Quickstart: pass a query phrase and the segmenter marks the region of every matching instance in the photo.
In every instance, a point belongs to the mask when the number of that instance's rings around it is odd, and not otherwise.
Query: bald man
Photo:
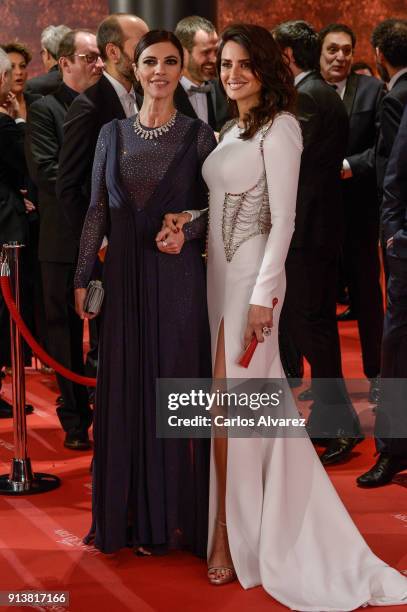
[[[75,99],[69,109],[64,122],[64,138],[61,152],[57,182],[58,201],[72,230],[78,247],[83,223],[89,205],[91,190],[91,175],[96,143],[102,126],[114,119],[123,119],[136,113],[141,100],[134,91],[133,86],[135,79],[132,66],[135,49],[139,40],[148,30],[146,23],[136,16],[127,14],[113,14],[106,18],[99,26],[96,37],[98,46],[105,68],[100,80]]]

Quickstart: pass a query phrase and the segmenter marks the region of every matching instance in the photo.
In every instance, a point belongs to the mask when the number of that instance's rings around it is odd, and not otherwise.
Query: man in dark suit
[[[41,35],[41,57],[46,73],[32,78],[27,81],[25,88],[25,93],[46,95],[55,91],[61,84],[62,80],[57,60],[59,44],[64,36],[70,29],[64,25],[55,26],[51,25],[44,29]]]
[[[345,238],[343,248],[343,258],[351,305],[357,317],[362,353],[363,367],[366,377],[370,379],[372,393],[380,371],[380,356],[383,325],[383,299],[379,281],[380,267],[378,250],[379,230],[379,205],[376,187],[375,158],[375,147],[379,125],[379,111],[383,93],[383,84],[376,79],[358,74],[351,74],[351,66],[356,40],[355,35],[349,27],[343,24],[331,24],[320,32],[321,53],[320,62],[322,76],[336,91],[343,100],[350,120],[348,145],[342,168],[342,188],[344,200],[345,222]]]
[[[144,21],[134,15],[122,14],[113,14],[106,18],[99,26],[96,37],[98,46],[105,68],[102,76],[96,84],[77,97],[71,105],[65,118],[63,143],[61,151],[57,182],[57,194],[58,202],[70,226],[78,249],[83,224],[90,201],[91,191],[91,178],[94,155],[99,133],[103,125],[116,118],[121,119],[134,115],[141,104],[141,98],[134,91],[133,85],[135,79],[133,67],[134,50],[139,40],[149,30]],[[89,376],[96,375],[98,348],[98,325],[100,320],[96,319],[89,322],[90,336],[90,349],[87,355],[86,371]]]
[[[229,114],[225,95],[221,91],[216,75],[216,56],[218,41],[218,36],[214,25],[205,18],[198,16],[189,16],[178,22],[175,32],[184,48],[184,71],[179,85],[176,90],[174,99],[177,109],[184,114],[193,118],[198,117],[210,125],[215,131],[219,131],[229,118]]]
[[[39,257],[41,268],[45,311],[48,333],[47,347],[51,355],[65,366],[79,373],[83,373],[83,324],[75,312],[73,297],[73,280],[77,251],[77,245],[67,221],[58,204],[55,190],[59,156],[63,139],[63,122],[70,105],[79,94],[97,82],[101,76],[103,66],[94,34],[88,31],[71,30],[64,36],[59,46],[58,57],[62,78],[61,86],[55,93],[47,95],[31,105],[26,138],[26,147],[31,175],[39,190],[40,216]],[[92,418],[86,389],[57,374],[62,400],[56,411],[66,434],[64,445],[72,450],[85,450],[90,448],[88,431]]]
[[[382,229],[387,248],[386,252],[389,274],[387,289],[388,296],[382,348],[382,381],[381,396],[376,415],[376,444],[379,455],[377,462],[371,469],[357,479],[358,485],[364,487],[378,487],[390,482],[395,474],[407,469],[407,106],[403,114],[399,130],[393,146],[384,181],[384,195],[382,209]]]
[[[377,146],[376,159],[377,183],[381,200],[383,192],[383,183],[388,160],[399,128],[404,109],[407,104],[407,21],[399,19],[389,19],[382,22],[374,29],[371,39],[376,55],[377,67],[382,78],[387,83],[387,92],[382,101],[380,109],[380,132]]]
[[[91,186],[91,175],[95,149],[101,127],[115,118],[122,119],[136,113],[139,102],[133,88],[135,78],[132,65],[135,47],[140,39],[148,30],[147,24],[136,16],[124,14],[113,15],[106,18],[99,26],[96,37],[100,53],[105,65],[104,73],[98,82],[75,99],[71,105],[65,118],[63,143],[61,151],[57,183],[58,202],[67,218],[78,246],[85,216],[90,202]]]
[[[321,459],[324,464],[336,463],[347,458],[358,439],[359,425],[343,383],[339,338],[336,319],[336,283],[338,255],[343,226],[343,206],[340,188],[340,173],[347,144],[349,122],[344,105],[333,89],[326,84],[317,70],[319,55],[318,36],[310,25],[303,21],[291,21],[279,25],[274,31],[274,37],[288,58],[298,92],[297,111],[303,134],[303,148],[298,191],[295,230],[286,262],[287,290],[280,322],[281,345],[288,336],[310,363],[312,372],[314,403],[309,423],[310,431],[322,431],[332,437],[324,442],[328,446]],[[336,379],[329,383],[319,379]],[[347,436],[341,434],[342,429],[348,432]]]
[[[24,199],[21,191],[25,186],[25,178],[27,171],[24,153],[24,129],[25,123],[18,114],[18,106],[9,102],[8,98],[11,87],[11,62],[6,53],[0,48],[0,250],[3,244],[14,241],[27,245],[28,233],[28,221],[27,212],[33,208],[31,203]],[[0,370],[9,363],[9,317],[7,308],[0,291]],[[12,409],[9,403],[0,397],[0,418],[12,416]],[[32,412],[32,407],[27,412]]]

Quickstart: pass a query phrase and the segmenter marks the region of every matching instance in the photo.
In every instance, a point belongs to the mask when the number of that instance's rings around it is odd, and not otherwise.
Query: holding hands
[[[156,240],[157,247],[162,253],[176,255],[180,253],[184,244],[185,240],[184,234],[182,230],[184,224],[190,221],[191,217],[190,213],[176,213],[172,214],[166,214],[163,221],[163,225],[161,230],[157,235],[155,240]]]

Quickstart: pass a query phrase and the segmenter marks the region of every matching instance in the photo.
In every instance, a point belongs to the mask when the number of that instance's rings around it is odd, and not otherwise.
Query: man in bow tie
[[[218,41],[218,36],[214,25],[205,18],[197,16],[191,16],[183,19],[176,25],[175,34],[183,45],[185,57],[184,66],[184,74],[175,93],[175,103],[179,111],[190,117],[198,118],[207,123],[217,132],[229,118],[226,100],[219,87],[216,72],[216,56]]]

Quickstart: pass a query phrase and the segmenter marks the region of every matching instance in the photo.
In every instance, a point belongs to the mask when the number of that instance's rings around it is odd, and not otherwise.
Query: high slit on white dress
[[[349,611],[364,605],[394,605],[407,603],[407,579],[375,556],[359,532],[337,494],[308,437],[281,438],[228,438],[226,500],[226,517],[230,550],[238,578],[244,589],[260,585],[277,600],[293,610],[308,611]],[[278,347],[278,322],[285,291],[285,261],[294,227],[296,199],[302,144],[300,127],[296,119],[288,113],[280,113],[269,128],[264,128],[248,141],[240,139],[241,130],[236,124],[227,131],[218,146],[205,161],[203,174],[210,191],[208,250],[208,302],[212,341],[212,355],[216,355],[216,346],[220,322],[224,319],[226,372],[228,378],[284,378]],[[279,300],[274,312],[272,335],[259,345],[248,369],[238,366],[249,303],[271,307],[274,296]],[[212,548],[217,506],[216,473],[212,457],[210,496],[208,555]],[[288,414],[297,414],[293,400],[286,408]]]

